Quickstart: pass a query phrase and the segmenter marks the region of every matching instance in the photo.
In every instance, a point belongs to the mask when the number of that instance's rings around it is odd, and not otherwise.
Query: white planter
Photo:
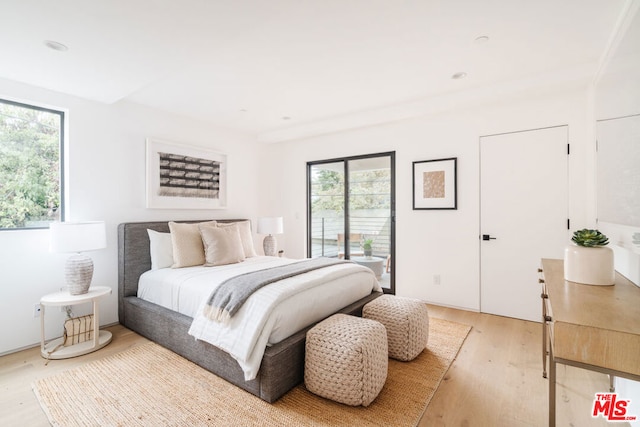
[[[613,250],[607,247],[586,247],[575,245],[570,245],[565,248],[564,265],[564,276],[565,280],[582,284],[597,285],[613,285],[615,281],[614,259]]]

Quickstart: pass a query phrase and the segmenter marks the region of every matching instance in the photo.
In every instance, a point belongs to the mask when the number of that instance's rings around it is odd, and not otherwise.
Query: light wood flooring
[[[490,427],[547,426],[547,403],[548,381],[542,377],[541,344],[541,326],[537,323],[429,305],[430,315],[474,326],[456,360],[442,382],[418,426],[471,426]],[[49,426],[47,419],[31,389],[31,383],[36,379],[69,369],[122,351],[148,341],[142,337],[117,324],[108,328],[114,335],[112,343],[97,352],[71,359],[46,361],[40,357],[38,347],[0,357],[0,426]],[[595,392],[608,391],[608,376],[558,364],[557,426],[609,426],[602,418],[593,419],[590,414]]]

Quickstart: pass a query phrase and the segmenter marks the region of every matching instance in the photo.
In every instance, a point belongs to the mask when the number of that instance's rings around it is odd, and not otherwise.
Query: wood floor
[[[547,381],[542,377],[540,324],[495,316],[429,305],[430,315],[471,325],[472,329],[456,360],[448,372],[418,426],[471,426],[490,427],[547,426]],[[107,328],[114,336],[112,343],[97,352],[71,359],[46,361],[40,357],[39,347],[0,357],[0,426],[49,426],[48,421],[31,389],[31,384],[35,379],[46,376],[116,353],[148,341],[120,325]],[[558,364],[557,426],[609,426],[602,418],[594,419],[590,415],[595,392],[608,391],[608,376]]]

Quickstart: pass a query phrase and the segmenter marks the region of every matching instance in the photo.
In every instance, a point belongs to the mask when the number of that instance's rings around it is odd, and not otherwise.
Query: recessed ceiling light
[[[56,41],[49,40],[45,40],[44,42],[45,46],[53,50],[60,51],[67,51],[68,47],[65,45]]]
[[[288,116],[284,116],[283,115],[282,120],[289,120],[292,118]]]
[[[455,72],[457,73],[453,74],[451,78],[454,79],[462,79],[466,77],[467,75],[467,73],[465,72]]]
[[[482,44],[487,42],[489,41],[489,37],[485,35],[481,36],[479,36],[475,38],[475,42],[478,44]]]
[[[241,109],[240,108],[239,112],[244,113],[248,112],[247,111],[247,109],[243,109],[245,108]]]

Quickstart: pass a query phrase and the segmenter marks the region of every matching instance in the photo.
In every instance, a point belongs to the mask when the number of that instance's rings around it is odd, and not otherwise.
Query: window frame
[[[0,103],[49,113],[58,115],[60,120],[59,156],[59,176],[60,196],[59,219],[62,223],[66,218],[65,188],[65,131],[66,116],[64,111],[27,103],[12,100],[0,97]],[[35,227],[24,227],[6,228],[0,227],[0,231],[37,230],[48,229],[48,226],[39,226]]]
[[[312,191],[312,180],[311,176],[313,166],[332,163],[343,163],[344,167],[344,212],[345,224],[344,233],[348,237],[351,232],[350,228],[349,207],[349,190],[350,186],[349,177],[349,162],[355,160],[368,159],[380,157],[389,157],[390,161],[390,196],[391,200],[390,213],[391,218],[390,225],[390,253],[391,257],[390,288],[383,287],[383,292],[389,294],[395,295],[396,291],[395,281],[396,275],[396,214],[396,151],[383,152],[341,157],[322,160],[307,161],[306,166],[306,187],[307,192],[306,199],[306,245],[307,257],[312,257],[312,203],[311,199]],[[349,252],[348,243],[345,243],[345,252],[347,259],[350,255]]]

